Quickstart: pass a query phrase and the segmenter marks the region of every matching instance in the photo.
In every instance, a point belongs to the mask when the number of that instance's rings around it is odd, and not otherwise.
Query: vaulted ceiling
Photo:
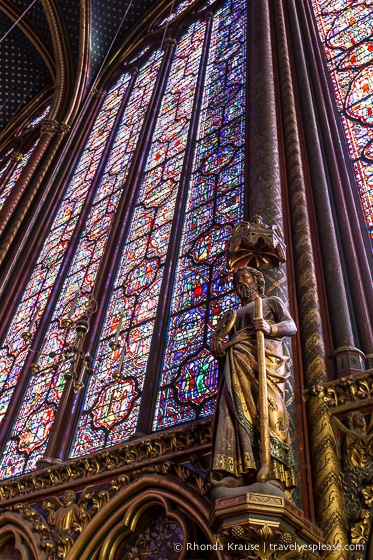
[[[0,0],[0,57],[1,63],[0,86],[0,130],[4,129],[8,123],[16,118],[32,100],[42,99],[48,92],[52,92],[59,88],[63,91],[74,91],[76,96],[82,96],[94,79],[114,38],[113,48],[119,45],[125,36],[154,4],[156,0]],[[67,102],[62,99],[60,105]],[[61,87],[67,83],[69,87]]]

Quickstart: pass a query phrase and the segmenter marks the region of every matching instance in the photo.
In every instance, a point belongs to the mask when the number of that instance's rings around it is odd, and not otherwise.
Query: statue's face
[[[65,506],[68,505],[70,505],[74,503],[76,499],[76,494],[75,492],[70,490],[66,490],[64,493],[64,499],[63,501]]]
[[[366,430],[366,422],[362,414],[361,414],[357,412],[353,415],[353,428],[358,429],[356,430],[364,431],[365,428]]]
[[[235,285],[236,291],[238,295],[242,301],[253,301],[259,294],[255,279],[252,275],[248,270],[241,270],[236,273],[235,280]]]

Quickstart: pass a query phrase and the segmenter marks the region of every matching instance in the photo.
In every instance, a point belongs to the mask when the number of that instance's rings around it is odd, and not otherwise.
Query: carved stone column
[[[251,12],[249,19],[249,51],[250,101],[248,105],[250,109],[250,181],[249,185],[250,215],[259,215],[267,225],[276,227],[283,237],[283,215],[281,175],[280,167],[278,119],[278,107],[276,101],[275,74],[273,56],[275,48],[273,42],[273,35],[271,27],[270,4],[267,0],[257,0],[249,4]],[[269,263],[262,271],[268,283],[268,295],[281,297],[284,301],[288,301],[286,267]]]

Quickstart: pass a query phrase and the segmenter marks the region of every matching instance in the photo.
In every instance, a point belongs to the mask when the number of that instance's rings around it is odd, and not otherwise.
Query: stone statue
[[[49,512],[48,521],[51,526],[58,532],[60,533],[73,530],[77,526],[80,530],[81,523],[79,506],[77,503],[77,494],[72,490],[65,490],[62,501],[54,497],[43,503],[43,509]]]
[[[372,464],[373,452],[373,443],[372,418],[367,428],[367,423],[363,415],[358,411],[354,411],[347,416],[347,427],[337,417],[332,417],[332,421],[344,435],[344,439],[342,448],[343,468],[367,467]]]
[[[289,374],[288,360],[289,354],[283,338],[295,335],[297,329],[293,320],[281,300],[276,297],[264,297],[264,278],[261,272],[246,266],[236,270],[233,276],[234,287],[243,304],[237,313],[232,310],[227,311],[218,324],[212,339],[210,350],[213,355],[221,364],[224,369],[221,380],[214,424],[214,442],[212,464],[212,481],[215,486],[240,486],[254,482],[256,474],[260,466],[259,443],[260,425],[258,410],[259,393],[256,331],[262,331],[265,336],[265,365],[267,380],[271,467],[270,479],[285,480],[285,470],[292,470],[293,458],[289,433],[289,423],[285,400],[285,381]],[[262,299],[263,318],[255,317],[255,300],[259,295]]]

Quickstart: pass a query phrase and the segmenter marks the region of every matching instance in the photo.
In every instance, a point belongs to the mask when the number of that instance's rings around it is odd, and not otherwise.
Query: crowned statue
[[[214,424],[214,438],[212,464],[212,482],[215,486],[234,487],[260,482],[285,483],[286,473],[291,472],[294,464],[289,431],[289,419],[285,401],[285,383],[289,373],[289,353],[284,339],[297,333],[296,325],[279,297],[265,297],[264,292],[264,278],[262,272],[244,265],[233,273],[233,281],[236,292],[242,302],[242,306],[236,313],[233,309],[225,312],[218,324],[212,338],[210,351],[221,365],[222,373]],[[264,476],[258,478],[258,473],[264,472]]]

